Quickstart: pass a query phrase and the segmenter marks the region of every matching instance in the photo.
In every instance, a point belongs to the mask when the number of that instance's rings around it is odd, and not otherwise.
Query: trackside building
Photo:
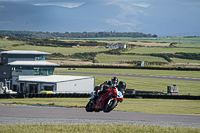
[[[0,73],[0,93],[5,93],[6,91],[4,90],[9,90],[8,93],[11,90],[18,93],[39,93],[42,91],[52,91],[62,93],[90,93],[94,88],[94,77],[86,76],[78,76],[54,75],[54,69],[60,65],[46,61],[46,56],[51,54],[50,53],[37,51],[30,51],[14,50],[12,51],[4,51],[0,53],[1,54]]]
[[[56,93],[91,93],[89,92],[93,91],[94,85],[94,77],[90,76],[82,76],[60,75],[41,76],[26,76],[22,75],[24,76],[19,76],[19,78],[17,81],[22,87],[23,85],[22,91],[27,91],[27,93],[37,93],[41,91],[52,91]]]

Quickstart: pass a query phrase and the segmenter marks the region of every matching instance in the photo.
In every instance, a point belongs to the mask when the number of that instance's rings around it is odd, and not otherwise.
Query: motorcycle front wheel
[[[109,112],[113,110],[117,105],[117,100],[115,99],[109,99],[106,103],[104,107],[103,111],[108,113]]]
[[[93,112],[94,111],[92,107],[93,106],[93,102],[92,104],[90,100],[86,106],[86,108],[85,108],[87,112]]]

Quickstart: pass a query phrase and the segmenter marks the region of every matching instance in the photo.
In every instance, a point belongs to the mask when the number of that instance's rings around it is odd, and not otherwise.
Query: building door
[[[24,93],[24,83],[20,83],[20,91],[18,92],[23,93]]]
[[[13,89],[11,90],[16,91],[17,91],[17,85],[13,85]]]
[[[29,92],[32,93],[38,93],[38,85],[36,84],[30,84],[29,87]]]

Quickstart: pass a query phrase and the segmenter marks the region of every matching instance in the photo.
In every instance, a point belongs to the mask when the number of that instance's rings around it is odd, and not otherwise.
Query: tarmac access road
[[[107,73],[97,73],[81,72],[70,72],[58,71],[60,72],[56,71],[54,72],[59,73],[66,73],[77,74],[81,74],[96,75],[104,75],[115,76],[119,76],[132,77],[147,78],[162,79],[178,80],[191,81],[195,81],[200,82],[200,78],[195,78],[183,77],[179,77],[163,76],[159,76],[147,75],[143,75],[127,74],[123,74]]]
[[[200,127],[200,116],[198,115],[185,115],[163,114],[150,114],[133,112],[111,111],[110,113],[98,112],[100,113],[94,112],[86,112],[85,109],[58,107],[31,106],[8,105],[0,105],[0,125],[26,124],[62,124],[66,125],[73,124],[89,124],[87,123],[96,124],[117,124],[140,125],[163,126],[189,127]]]

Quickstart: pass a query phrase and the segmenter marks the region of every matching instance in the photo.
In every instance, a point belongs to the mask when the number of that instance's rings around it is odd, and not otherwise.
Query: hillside
[[[200,68],[200,46],[198,43],[199,37],[194,37],[177,39],[187,43],[180,43],[174,42],[175,38],[171,39],[167,38],[151,39],[153,38],[136,38],[139,40],[133,41],[129,41],[129,37],[126,41],[123,37],[120,42],[119,38],[112,38],[112,41],[101,38],[98,38],[101,40],[85,40],[75,39],[71,40],[67,39],[41,39],[18,37],[12,37],[5,39],[5,38],[0,40],[0,46],[1,50],[35,50],[47,52],[52,53],[52,55],[46,58],[52,62],[57,63],[61,65],[75,65],[110,66],[120,66],[137,67],[139,61],[143,61],[145,62],[144,66],[147,67],[180,68]],[[127,49],[113,49],[105,48],[106,45],[113,43],[125,43],[128,45]],[[162,42],[159,40],[164,40],[168,40],[168,42]],[[192,39],[191,43],[188,42]]]

